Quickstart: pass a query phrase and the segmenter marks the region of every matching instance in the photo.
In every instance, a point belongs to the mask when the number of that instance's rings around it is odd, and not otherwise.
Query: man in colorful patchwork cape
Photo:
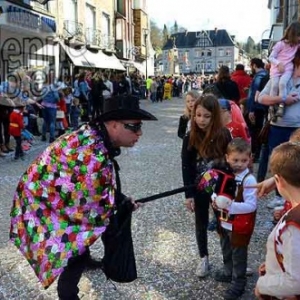
[[[133,275],[128,281],[136,279],[136,273],[130,229],[131,213],[137,206],[133,200],[129,201],[121,192],[119,169],[114,157],[120,154],[120,147],[133,147],[142,134],[142,120],[157,120],[154,116],[139,107],[139,100],[132,96],[118,96],[105,100],[103,112],[101,116],[87,124],[82,125],[78,130],[62,136],[47,147],[45,151],[32,163],[21,178],[14,196],[11,214],[11,222],[10,239],[27,259],[38,278],[45,288],[49,287],[59,275],[58,286],[58,295],[61,300],[70,299],[74,300],[78,299],[78,283],[84,270],[91,261],[89,247],[105,232],[102,238],[105,246],[104,271],[107,276],[113,279],[113,275],[117,273],[113,260],[120,259],[117,253],[112,256],[110,252],[118,248],[124,251],[120,246],[112,243],[123,243],[127,241],[133,258]],[[122,262],[128,260],[122,252]],[[123,241],[113,238],[122,236]],[[127,280],[116,276],[116,280]]]

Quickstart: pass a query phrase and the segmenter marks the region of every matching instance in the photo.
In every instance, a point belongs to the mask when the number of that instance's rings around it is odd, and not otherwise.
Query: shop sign
[[[34,30],[39,29],[44,32],[56,32],[56,24],[55,20],[40,15],[21,8],[16,6],[10,5],[9,5],[6,12],[7,18],[7,22],[22,27],[32,29]]]

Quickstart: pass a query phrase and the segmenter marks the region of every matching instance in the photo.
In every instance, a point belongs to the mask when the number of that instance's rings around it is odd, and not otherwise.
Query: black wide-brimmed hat
[[[158,120],[155,116],[148,112],[140,108],[139,103],[139,98],[135,96],[129,95],[118,95],[104,100],[103,113],[100,118],[104,121],[115,120]]]

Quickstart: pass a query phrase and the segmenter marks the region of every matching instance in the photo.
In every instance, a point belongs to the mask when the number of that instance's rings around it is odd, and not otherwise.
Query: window
[[[227,56],[231,56],[231,49],[226,49],[225,54]]]
[[[217,51],[219,52],[219,56],[224,56],[224,50],[225,49],[221,48]]]
[[[86,17],[85,21],[86,25],[87,41],[89,43],[96,44],[95,37],[96,22],[95,11],[95,7],[92,6],[88,4],[86,4]]]
[[[201,50],[199,49],[195,49],[195,57],[200,57],[201,55]]]
[[[82,28],[78,28],[77,19],[78,21],[77,14],[77,5],[75,1],[76,0],[64,0],[63,3],[64,23],[64,28],[67,34],[73,36],[78,34]]]
[[[110,16],[107,14],[103,12],[102,15],[101,30],[102,36],[102,40],[103,46],[108,47],[109,47],[110,41],[109,43],[110,37],[110,29],[111,31],[110,24]],[[122,37],[118,39],[123,39],[124,37],[124,24],[121,23],[123,23],[120,19],[120,28],[117,28],[117,33],[118,37]],[[118,31],[122,30],[121,31],[121,32]]]
[[[125,2],[127,1],[121,0],[117,0],[117,12],[123,15],[124,16],[126,16],[126,4]]]
[[[206,64],[206,70],[208,71],[212,71],[212,61],[207,61]]]
[[[68,20],[70,21],[77,22],[77,6],[75,1],[73,0],[64,0],[63,3],[64,20]]]
[[[208,50],[207,52],[207,56],[210,57],[212,56],[212,50]]]
[[[231,61],[226,61],[226,65],[227,65],[230,70],[231,68]]]

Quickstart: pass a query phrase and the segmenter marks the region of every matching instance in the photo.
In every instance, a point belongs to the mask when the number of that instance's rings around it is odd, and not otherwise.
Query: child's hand
[[[283,64],[281,63],[280,62],[277,66],[279,72],[282,73],[284,72],[285,68]]]
[[[282,206],[274,208],[273,217],[275,221],[276,221],[280,220],[283,215],[285,212],[285,208]]]
[[[272,177],[270,178],[265,180],[255,185],[248,186],[244,186],[244,188],[256,188],[257,190],[257,195],[258,197],[262,197],[265,196],[276,188],[276,185],[274,177]]]
[[[192,198],[188,198],[187,200],[186,198],[186,202],[185,204],[187,208],[190,212],[194,212],[195,205],[194,203],[194,199]]]
[[[260,276],[264,276],[266,272],[265,265],[265,263],[262,263],[259,267],[258,271],[259,275]]]

